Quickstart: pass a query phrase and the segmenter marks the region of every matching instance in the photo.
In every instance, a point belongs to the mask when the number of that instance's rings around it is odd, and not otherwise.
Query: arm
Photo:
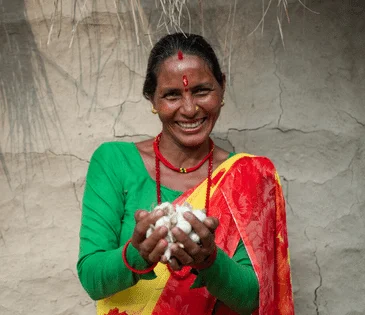
[[[153,272],[143,275],[138,275],[131,272],[124,264],[122,260],[122,249],[119,245],[119,241],[120,233],[122,228],[121,221],[124,211],[124,198],[122,186],[118,177],[113,168],[111,158],[106,145],[102,145],[94,153],[90,163],[87,175],[84,195],[83,200],[81,226],[80,231],[80,244],[79,259],[77,265],[77,269],[80,281],[84,288],[92,299],[96,300],[104,298],[132,286],[137,283],[139,279],[151,279],[155,277]],[[150,265],[140,256],[138,252],[133,246],[129,246],[127,252],[127,260],[134,267],[138,269],[144,269]]]

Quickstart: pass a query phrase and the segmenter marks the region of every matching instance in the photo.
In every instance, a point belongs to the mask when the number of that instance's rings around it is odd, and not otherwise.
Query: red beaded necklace
[[[206,213],[208,213],[209,207],[209,200],[211,184],[211,178],[213,167],[213,157],[214,145],[213,141],[209,138],[210,144],[210,148],[209,152],[196,166],[189,168],[179,168],[172,165],[162,154],[159,149],[159,144],[161,139],[162,133],[160,133],[155,139],[153,143],[154,150],[155,154],[156,189],[157,199],[157,203],[160,204],[161,202],[161,187],[160,176],[161,178],[160,171],[160,161],[167,167],[177,172],[182,173],[187,173],[192,172],[198,169],[203,165],[205,161],[209,159],[208,170],[206,195],[205,204]]]

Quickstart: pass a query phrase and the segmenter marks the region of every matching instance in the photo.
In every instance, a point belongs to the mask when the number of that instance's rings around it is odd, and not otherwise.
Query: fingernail
[[[193,214],[188,211],[187,210],[184,214],[184,217],[187,219],[192,219],[193,215]]]
[[[213,220],[209,218],[206,218],[204,221],[207,223],[205,224],[212,225],[213,225]]]
[[[166,233],[167,231],[167,227],[166,226],[162,226],[159,228],[159,232],[161,236],[162,235]]]
[[[161,246],[166,247],[168,244],[166,240],[162,239],[160,241]]]
[[[155,213],[156,216],[162,216],[163,215],[163,211],[161,210],[157,210]]]

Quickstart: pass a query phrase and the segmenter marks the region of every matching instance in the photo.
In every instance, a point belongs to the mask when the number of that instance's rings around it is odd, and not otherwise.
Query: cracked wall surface
[[[224,107],[212,136],[216,144],[228,150],[268,156],[275,164],[281,177],[286,201],[296,315],[356,315],[365,314],[365,174],[365,5],[362,1],[307,1],[306,5],[318,14],[311,12],[295,1],[289,1],[290,24],[283,22],[284,48],[279,34],[275,9],[269,10],[263,29],[249,35],[261,18],[261,2],[251,0],[237,6],[233,22],[233,1],[217,1],[204,3],[204,27],[200,22],[199,7],[191,6],[192,30],[206,36],[216,50],[228,80]],[[133,19],[128,6],[124,4],[116,11],[113,1],[97,1],[75,17],[80,21],[72,40],[72,1],[63,1],[63,19],[56,18],[53,33],[47,46],[54,7],[51,1],[0,1],[0,73],[0,315],[38,314],[43,315],[95,314],[94,305],[78,283],[75,267],[78,250],[78,235],[85,176],[91,154],[103,141],[136,141],[151,138],[159,132],[161,127],[157,117],[150,112],[150,104],[142,97],[142,88],[150,45],[147,37],[140,32],[140,44],[137,45]],[[155,9],[153,1],[142,1],[145,14],[152,25],[157,25],[160,15]],[[159,29],[152,32],[154,42],[165,30]]]

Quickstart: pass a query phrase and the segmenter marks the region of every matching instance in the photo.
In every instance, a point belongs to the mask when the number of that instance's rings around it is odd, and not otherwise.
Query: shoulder
[[[241,168],[248,169],[252,172],[256,172],[260,173],[265,176],[272,176],[276,177],[277,175],[276,169],[274,164],[271,159],[265,156],[258,156],[247,153],[236,153],[229,158],[234,160],[234,165]]]
[[[91,158],[91,162],[96,161],[103,164],[109,164],[117,162],[128,159],[132,156],[136,150],[134,143],[128,142],[105,142],[100,144],[94,152]]]
[[[132,150],[135,145],[134,143],[130,142],[119,142],[115,141],[117,142],[105,142],[99,145],[95,151],[94,151],[93,155],[98,154],[104,155],[110,153],[118,151],[125,151]]]

